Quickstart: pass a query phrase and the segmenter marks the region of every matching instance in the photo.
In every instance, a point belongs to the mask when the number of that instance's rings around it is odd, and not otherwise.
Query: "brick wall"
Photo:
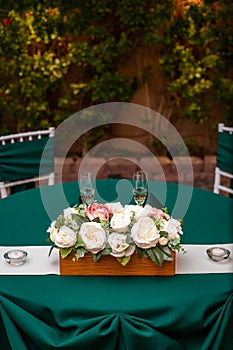
[[[140,167],[146,171],[150,180],[164,181],[177,183],[177,182],[192,186],[192,180],[190,174],[190,167],[187,169],[187,159],[181,157],[174,162],[166,157],[157,157],[154,163],[150,157],[139,158],[115,159],[107,161],[103,158],[96,158],[88,159],[88,164],[83,167],[82,158],[76,158],[66,158],[64,162],[59,158],[55,158],[55,174],[56,182],[66,182],[77,181],[78,177],[78,173],[81,165],[82,170],[90,170],[97,173],[97,178],[100,179],[113,177],[126,178],[131,178],[133,173]],[[190,157],[192,164],[194,179],[194,186],[212,191],[213,189],[214,173],[216,162],[216,156],[206,156],[202,159],[197,157]],[[178,177],[176,164],[179,164],[179,179]]]

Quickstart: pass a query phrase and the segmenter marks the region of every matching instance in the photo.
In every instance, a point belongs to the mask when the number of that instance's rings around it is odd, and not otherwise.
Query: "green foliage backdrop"
[[[231,118],[233,110],[233,88],[231,66],[233,55],[232,27],[233,5],[226,1],[207,1],[201,6],[192,5],[182,11],[175,5],[175,1],[107,0],[85,0],[63,1],[45,0],[41,1],[23,0],[16,2],[0,0],[0,133],[30,129],[46,128],[51,125],[57,125],[71,114],[90,105],[113,101],[131,101],[137,88],[135,81],[137,77],[126,73],[122,69],[126,60],[129,61],[137,47],[159,47],[160,56],[159,61],[167,82],[168,92],[173,99],[181,117],[190,118],[199,124],[209,117],[211,102],[216,100],[222,103],[222,114],[218,119]],[[149,67],[144,67],[145,74]]]

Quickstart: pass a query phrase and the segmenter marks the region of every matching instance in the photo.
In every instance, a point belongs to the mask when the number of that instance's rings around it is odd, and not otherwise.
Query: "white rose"
[[[144,210],[145,209],[141,206],[137,205],[126,205],[125,208],[125,213],[126,211],[127,215],[132,216],[133,214],[135,215],[135,219],[138,220],[138,219]]]
[[[133,254],[135,250],[135,246],[129,245],[126,241],[126,237],[128,237],[124,234],[116,232],[114,232],[109,235],[108,242],[112,250],[113,251],[109,254],[115,257],[120,257],[129,256]]]
[[[74,244],[75,246],[77,236],[75,232],[70,228],[66,226],[62,226],[58,231],[55,237],[55,241],[54,242],[58,247],[63,248],[68,248],[73,246]]]
[[[114,213],[111,219],[110,224],[113,229],[118,232],[126,232],[128,228],[128,226],[131,222],[131,221],[130,217],[126,211],[122,210]]]
[[[146,204],[144,207],[137,205],[128,205],[124,207],[127,209],[125,210],[130,212],[130,214],[135,213],[135,219],[137,220],[142,217],[144,217],[151,216],[153,209],[151,205]]]
[[[85,245],[85,248],[91,252],[91,253],[95,254],[104,249],[107,242],[108,237],[108,233],[102,227],[100,223],[92,222],[86,222],[81,225],[81,226],[79,234]]]
[[[152,218],[146,217],[141,217],[133,226],[131,232],[131,236],[136,245],[141,248],[146,249],[153,247],[155,247],[160,237],[159,233],[154,222]]]
[[[57,228],[55,228],[56,221],[53,221],[50,226],[47,230],[47,232],[51,233],[50,234],[50,238],[52,242],[55,242],[55,238],[58,232]]]
[[[143,210],[139,216],[139,217],[143,217],[150,216],[150,215],[152,211],[152,206],[151,206],[147,204],[147,205],[144,206]]]
[[[64,209],[63,214],[65,219],[72,219],[72,215],[70,214],[77,214],[76,210],[74,209],[76,208],[67,207],[69,208]]]
[[[114,202],[116,203],[112,202],[114,203],[105,203],[105,205],[109,210],[110,211],[113,213],[122,209],[123,207],[121,203],[119,202]]]
[[[168,240],[171,240],[176,239],[180,237],[180,234],[183,234],[180,222],[178,220],[171,218],[167,223],[166,231],[168,232]]]

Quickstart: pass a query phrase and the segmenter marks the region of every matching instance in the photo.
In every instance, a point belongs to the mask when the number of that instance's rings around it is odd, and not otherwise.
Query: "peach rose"
[[[94,203],[90,205],[86,208],[86,214],[90,221],[92,221],[96,218],[98,218],[105,221],[109,220],[109,212],[108,208],[104,205],[102,204]]]

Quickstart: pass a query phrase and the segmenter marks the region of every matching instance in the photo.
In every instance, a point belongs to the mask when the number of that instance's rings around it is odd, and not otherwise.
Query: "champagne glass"
[[[137,205],[143,206],[146,200],[148,191],[147,178],[146,174],[142,171],[137,171],[133,176],[133,193],[134,199]]]
[[[95,190],[94,189],[94,177],[92,173],[90,172],[84,172],[86,173],[81,173],[79,177],[79,182],[80,196],[82,201],[85,206],[87,206],[93,203],[94,201]]]

